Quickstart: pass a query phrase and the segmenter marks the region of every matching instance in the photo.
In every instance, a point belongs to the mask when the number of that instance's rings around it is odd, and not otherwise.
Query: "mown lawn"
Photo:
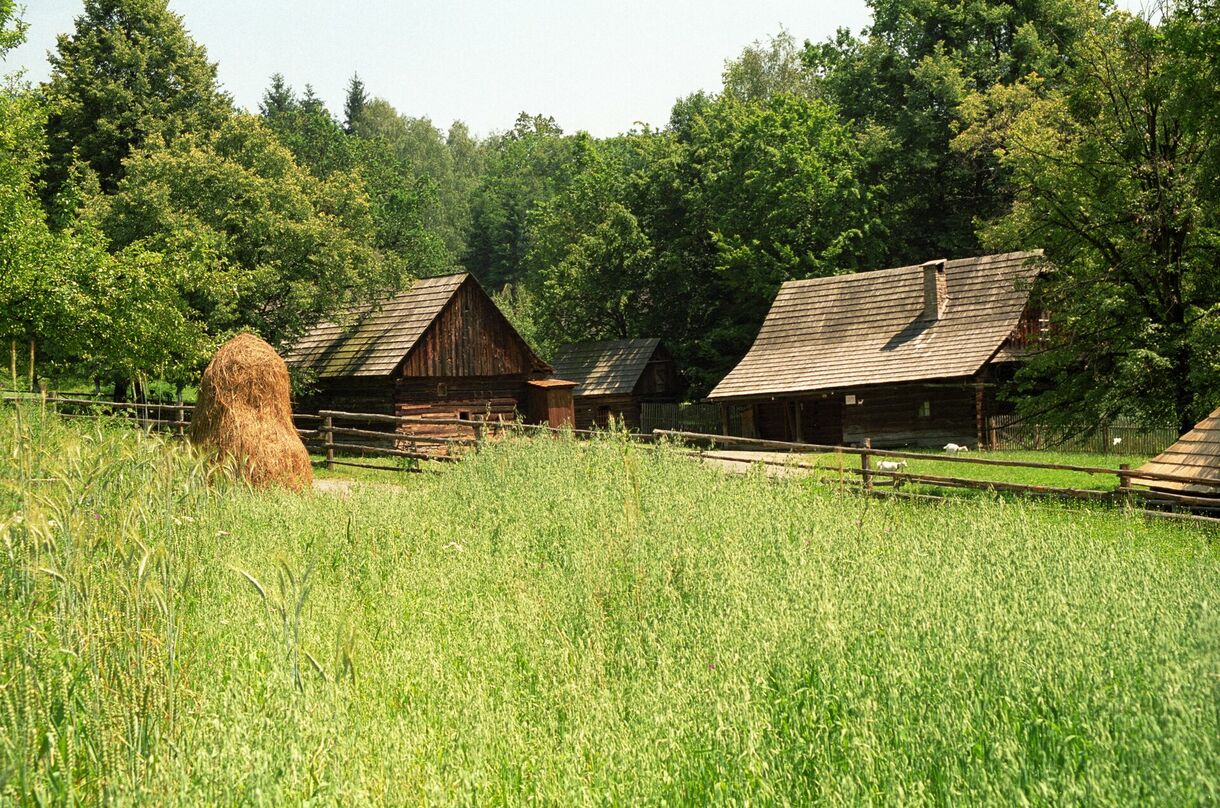
[[[10,410],[0,420],[0,800],[204,804],[521,803],[582,804],[1037,803],[1203,805],[1220,801],[1220,561],[1213,534],[1197,527],[1145,522],[1116,511],[988,499],[944,506],[860,499],[795,481],[724,475],[659,449],[605,440],[582,446],[554,438],[498,444],[440,473],[398,475],[401,486],[357,485],[347,496],[255,493],[217,481],[180,449],[101,425],[15,424]]]

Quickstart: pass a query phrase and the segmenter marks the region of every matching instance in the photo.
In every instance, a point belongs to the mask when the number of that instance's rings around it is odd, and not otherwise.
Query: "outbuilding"
[[[560,426],[572,423],[571,385],[552,379],[554,369],[536,355],[470,273],[462,273],[417,280],[409,290],[379,302],[354,308],[313,327],[287,350],[286,363],[309,377],[314,390],[298,402],[305,411],[331,410],[413,416],[509,421],[519,417],[529,422]],[[452,427],[413,424],[399,431],[437,436],[455,432]]]
[[[831,445],[859,444],[868,438],[874,447],[939,446],[952,442],[973,447],[985,442],[989,416],[1007,411],[995,395],[998,384],[1011,378],[1030,335],[1045,326],[1041,315],[1029,307],[1030,288],[1043,263],[1040,252],[1017,252],[971,258],[929,261],[924,264],[790,282],[782,286],[749,353],[711,392],[709,400],[740,409],[743,436]]]
[[[1141,467],[1140,471],[1211,480],[1220,480],[1220,409],[1216,409],[1175,443]],[[1220,487],[1216,486],[1163,481],[1141,480],[1141,484],[1159,490],[1209,497],[1220,497]]]
[[[576,427],[580,429],[607,426],[612,417],[633,431],[640,428],[642,406],[647,403],[676,401],[680,388],[672,356],[656,337],[570,344],[562,346],[556,354],[554,363],[556,376],[578,383],[573,391]]]

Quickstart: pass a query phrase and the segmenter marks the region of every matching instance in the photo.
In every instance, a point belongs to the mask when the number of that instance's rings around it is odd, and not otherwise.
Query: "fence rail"
[[[1067,499],[1097,500],[1152,507],[1186,507],[1194,511],[1220,516],[1220,479],[1195,477],[1132,469],[1126,464],[1113,468],[999,459],[957,455],[933,455],[906,451],[873,449],[866,439],[864,447],[848,447],[767,440],[669,430],[656,430],[654,435],[694,443],[751,448],[793,453],[826,453],[859,457],[859,469],[844,469],[845,473],[860,480],[859,488],[870,495],[877,489],[879,477],[896,487],[906,483],[922,483],[939,487],[1012,492],[1038,496],[1050,496]],[[874,458],[933,460],[964,465],[1065,471],[1117,478],[1113,489],[1084,489],[986,480],[964,477],[933,475],[873,467]],[[1148,490],[1132,487],[1138,481],[1148,483],[1170,483],[1211,488],[1218,497],[1201,496],[1160,489]],[[762,460],[780,465],[826,470],[825,466]]]
[[[850,477],[853,486],[870,495],[882,487],[896,489],[907,483],[953,488],[1016,492],[1030,495],[1125,503],[1157,508],[1187,507],[1198,512],[1220,516],[1220,480],[1130,469],[1125,463],[1118,468],[980,457],[969,455],[932,455],[910,451],[873,449],[866,439],[864,447],[847,447],[738,437],[709,432],[656,429],[643,440],[672,439],[686,443],[749,448],[789,453],[824,453],[840,455],[840,486]],[[464,451],[478,451],[489,436],[507,433],[595,435],[596,431],[563,429],[505,421],[377,414],[324,410],[314,414],[293,414],[298,434],[310,449],[323,453],[325,466],[364,465],[338,456],[381,456],[418,461],[454,462]],[[5,394],[2,399],[41,402],[69,418],[126,417],[147,430],[164,429],[183,436],[194,409],[193,405],[106,401],[71,397]],[[962,465],[1065,471],[1117,479],[1112,489],[1085,489],[984,480],[959,476],[919,473],[873,465],[879,458],[930,460]],[[400,431],[401,427],[415,425],[459,426],[471,429],[472,437],[439,436]],[[1151,485],[1158,482],[1211,488],[1216,497],[1158,489]],[[764,459],[752,462],[827,470],[827,466]],[[419,471],[419,463],[369,467],[393,471]],[[843,456],[859,456],[859,468],[845,468],[842,463]],[[394,429],[367,428],[377,423]],[[1152,490],[1134,488],[1137,481]],[[695,454],[711,457],[711,453],[695,450]]]
[[[992,449],[1054,449],[1098,454],[1157,455],[1178,440],[1179,434],[1174,425],[1150,425],[1124,419],[1102,426],[1071,425],[1055,426],[1030,422],[1013,415],[992,416],[988,420],[988,446]]]

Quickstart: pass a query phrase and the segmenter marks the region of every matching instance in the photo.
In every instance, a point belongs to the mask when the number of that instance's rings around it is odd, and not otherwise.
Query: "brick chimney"
[[[946,259],[939,259],[924,263],[922,267],[924,275],[923,285],[924,295],[924,303],[922,319],[930,321],[937,321],[943,313],[948,302],[947,283],[945,269]]]

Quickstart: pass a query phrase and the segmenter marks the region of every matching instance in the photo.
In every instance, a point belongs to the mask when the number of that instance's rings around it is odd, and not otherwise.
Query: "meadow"
[[[6,408],[0,421],[0,803],[315,804],[1113,804],[1205,805],[1220,801],[1220,555],[1209,529],[1147,520],[1120,510],[985,497],[945,504],[868,500],[796,480],[721,474],[663,447],[632,444],[612,436],[586,443],[550,438],[499,442],[460,464],[380,483],[369,475],[344,495],[252,492],[172,443],[106,423],[71,423]]]

